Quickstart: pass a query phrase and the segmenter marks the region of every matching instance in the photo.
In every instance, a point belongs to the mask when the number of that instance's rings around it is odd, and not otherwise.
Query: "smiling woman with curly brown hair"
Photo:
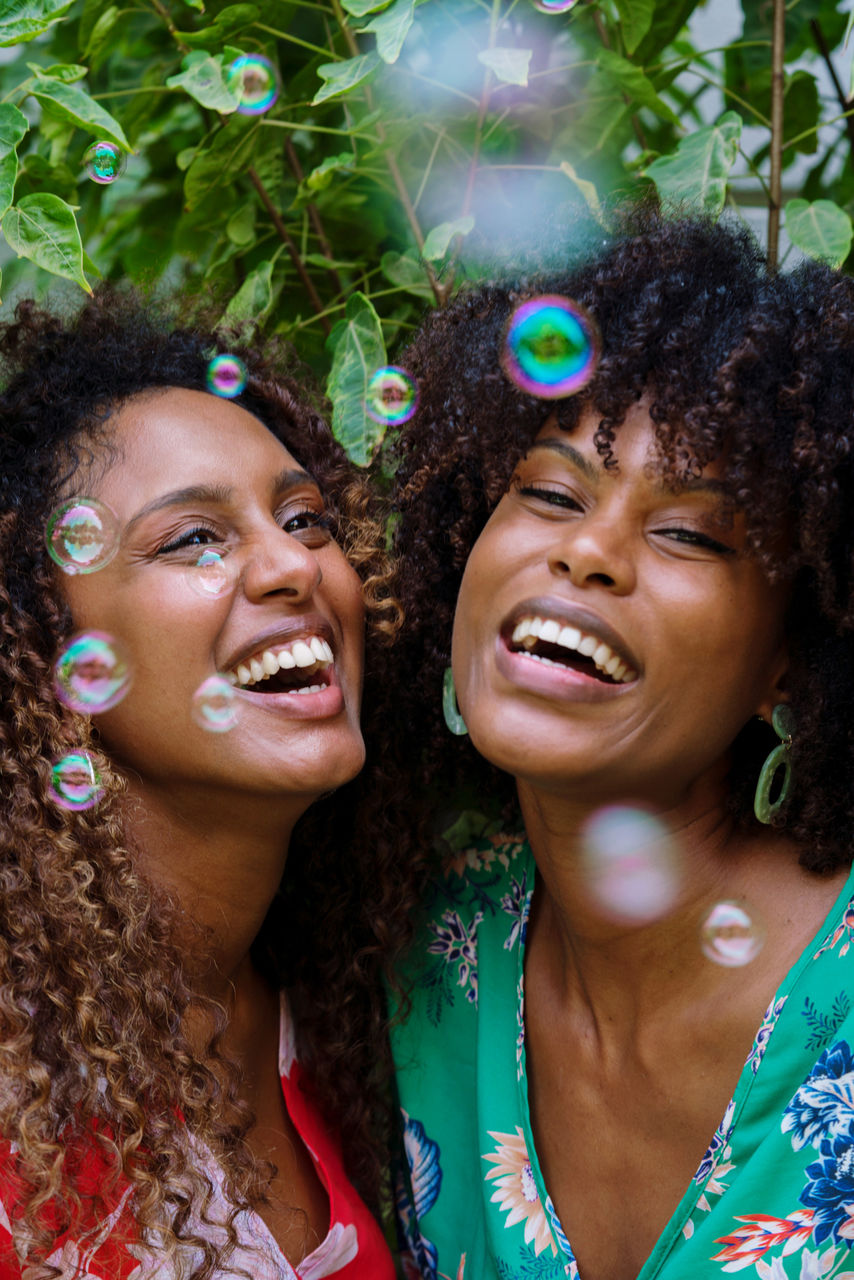
[[[388,749],[402,771],[415,770],[429,804],[456,793],[468,809],[503,809],[503,824],[473,832],[470,813],[455,828],[469,835],[444,873],[436,872],[404,974],[409,990],[393,1034],[410,1177],[401,1181],[399,1205],[413,1276],[476,1280],[576,1276],[584,1280],[705,1280],[745,1268],[767,1280],[851,1274],[854,1233],[854,876],[854,378],[854,282],[815,264],[775,279],[744,230],[645,215],[565,268],[466,289],[446,311],[432,315],[401,362],[420,382],[420,407],[399,441],[396,486],[404,633],[384,690],[401,730]],[[541,307],[568,305],[602,334],[599,366],[576,395],[552,400],[548,382],[522,390],[506,373],[508,322],[537,298]],[[451,662],[458,706],[448,696],[442,724],[443,671]]]
[[[1,1277],[166,1277],[375,1280],[394,1274],[383,1238],[349,1178],[375,1208],[381,1180],[381,1008],[370,985],[379,934],[393,936],[396,918],[391,847],[378,816],[370,855],[341,857],[340,836],[357,821],[350,782],[364,763],[360,726],[365,605],[371,618],[369,648],[393,620],[376,524],[365,488],[277,349],[261,358],[239,348],[249,382],[236,398],[208,390],[208,362],[226,348],[213,335],[163,322],[136,302],[103,292],[69,322],[25,304],[0,332],[0,630],[0,1195]],[[99,535],[86,511],[117,518],[115,554],[90,573]],[[112,695],[111,653],[125,660],[133,679],[122,700]],[[53,512],[74,500],[66,534],[54,524],[50,559],[44,534]],[[219,672],[225,682],[207,701],[196,696]]]

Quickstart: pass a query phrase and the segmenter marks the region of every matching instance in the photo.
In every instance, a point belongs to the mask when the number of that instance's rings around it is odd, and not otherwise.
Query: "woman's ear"
[[[789,655],[786,647],[782,645],[771,666],[765,694],[756,709],[756,713],[770,725],[774,707],[781,703],[788,703],[789,699],[788,685],[789,667]]]

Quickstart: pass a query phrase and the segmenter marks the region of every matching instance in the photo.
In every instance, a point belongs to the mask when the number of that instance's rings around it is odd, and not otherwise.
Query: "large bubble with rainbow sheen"
[[[246,54],[239,57],[232,62],[226,73],[226,84],[228,89],[238,100],[237,111],[242,114],[255,115],[263,114],[273,106],[279,94],[279,80],[278,73],[273,63],[261,54]]]
[[[390,365],[382,367],[373,374],[367,386],[365,411],[374,421],[387,425],[398,425],[410,419],[416,411],[418,403],[418,392],[415,380],[402,368]]]
[[[90,574],[105,567],[115,556],[119,543],[119,525],[117,516],[107,505],[94,498],[80,497],[64,502],[51,513],[46,530],[46,546],[51,557],[67,575]]]
[[[223,597],[232,586],[232,576],[227,567],[225,554],[211,547],[204,547],[186,572],[187,582],[200,597],[209,599]]]
[[[542,295],[520,304],[512,313],[505,332],[501,356],[501,365],[509,379],[526,393],[545,399],[564,398],[581,390],[594,375],[600,355],[601,341],[596,323],[586,310],[572,299],[556,295]]]
[[[623,924],[641,926],[663,917],[675,907],[681,887],[680,859],[674,840],[665,823],[649,811],[625,805],[613,805],[597,810],[587,821],[582,829],[581,864],[585,888],[594,907],[605,917]]]
[[[742,967],[752,962],[759,954],[764,944],[766,935],[765,925],[754,908],[743,902],[732,900],[724,900],[716,903],[706,915],[701,928],[701,948],[706,958],[719,965],[726,967]]]
[[[223,733],[235,727],[239,718],[239,703],[236,691],[231,681],[225,675],[217,674],[207,678],[195,692],[192,703],[192,712],[197,725],[210,732]]]
[[[126,164],[126,155],[119,146],[107,140],[98,140],[89,146],[83,155],[83,164],[89,178],[100,185],[106,185],[115,181],[124,171]]]
[[[533,0],[533,6],[541,12],[551,14],[567,13],[575,8],[580,0]]]
[[[67,754],[53,765],[49,790],[50,798],[59,806],[70,811],[83,811],[95,806],[104,794],[100,775],[91,756],[87,752],[79,751]]]
[[[54,666],[54,681],[57,695],[70,709],[86,714],[97,714],[115,707],[127,693],[132,683],[132,671],[129,659],[122,643],[109,633],[98,631],[86,631],[73,636],[62,649]]]
[[[240,395],[246,387],[248,378],[246,367],[240,357],[224,353],[216,356],[210,361],[207,370],[207,386],[212,393],[224,398],[232,399]]]

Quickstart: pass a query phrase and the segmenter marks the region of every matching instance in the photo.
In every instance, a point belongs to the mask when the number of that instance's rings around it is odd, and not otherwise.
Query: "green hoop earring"
[[[452,668],[449,666],[445,669],[443,681],[443,712],[446,725],[452,734],[459,736],[467,734],[468,730],[458,708]]]
[[[754,812],[757,819],[764,824],[770,824],[786,803],[790,791],[792,776],[791,750],[795,727],[794,717],[788,704],[779,703],[775,706],[772,713],[772,726],[781,741],[768,755],[760,772],[754,800]],[[784,771],[776,799],[771,802],[771,794],[780,769]]]

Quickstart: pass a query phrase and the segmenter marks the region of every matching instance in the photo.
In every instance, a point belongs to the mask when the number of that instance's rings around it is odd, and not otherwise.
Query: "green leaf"
[[[28,131],[29,123],[24,115],[13,104],[0,104],[0,217],[12,203],[18,171],[17,147]]]
[[[679,141],[675,154],[657,159],[646,168],[646,176],[652,179],[662,199],[678,204],[689,203],[716,217],[720,213],[725,202],[728,176],[737,154],[737,149],[742,127],[742,119],[736,111],[728,111],[713,125],[698,130]]]
[[[218,327],[242,330],[246,333],[260,327],[269,315],[274,301],[272,286],[273,260],[267,260],[252,271],[232,298],[218,323]]]
[[[601,205],[595,185],[591,182],[580,178],[571,164],[564,160],[560,165],[561,169],[576,187],[584,199],[591,212],[597,219],[601,219]]]
[[[501,82],[524,86],[528,85],[528,69],[533,50],[504,47],[497,47],[479,52],[477,56],[479,61],[493,72]]]
[[[422,256],[428,260],[442,259],[447,252],[451,239],[458,234],[464,236],[472,230],[475,224],[475,219],[471,214],[451,221],[441,223],[432,229],[427,236],[422,251]]]
[[[342,0],[342,7],[352,16],[360,18],[383,9],[387,6],[390,0]]]
[[[204,13],[205,8],[203,0],[182,0],[189,7],[201,13]]]
[[[253,147],[257,138],[258,126],[253,120],[251,127],[244,116],[232,115],[225,126],[215,133],[209,146],[197,153],[186,172],[184,183],[184,192],[187,210],[192,210],[240,173],[252,162]]]
[[[410,254],[401,254],[394,251],[388,251],[382,255],[380,264],[382,272],[389,281],[410,293],[423,298],[433,298],[433,293],[422,262]]]
[[[85,43],[81,51],[83,56],[90,57],[96,53],[114,26],[121,13],[117,5],[109,5],[98,17],[88,34]]]
[[[73,83],[82,79],[88,74],[88,67],[77,64],[55,64],[45,68],[33,63],[28,62],[27,66],[35,74],[40,77],[54,78],[61,80],[65,83]]]
[[[785,229],[792,243],[810,257],[823,261],[834,267],[840,267],[847,257],[854,237],[854,226],[848,214],[831,200],[821,199],[811,203],[801,199],[792,199],[785,206]]]
[[[381,64],[381,60],[375,52],[342,61],[318,65],[317,74],[325,82],[312,101],[312,105],[316,105],[340,94],[348,92],[373,75]]]
[[[672,110],[657,94],[651,82],[641,69],[611,50],[602,49],[597,52],[597,66],[609,77],[618,83],[621,88],[633,101],[635,107],[645,106],[664,119],[681,128],[681,122]]]
[[[45,109],[60,119],[116,143],[127,152],[133,151],[120,124],[87,93],[75,85],[67,84],[60,80],[47,77],[39,77],[29,91]]]
[[[310,192],[324,189],[330,185],[334,173],[341,171],[352,171],[356,161],[355,154],[351,151],[328,157],[305,178],[305,186]]]
[[[254,202],[248,202],[237,209],[229,218],[226,228],[226,233],[230,241],[235,245],[244,248],[254,242],[257,207]]]
[[[369,380],[377,370],[388,362],[380,322],[372,303],[361,293],[356,291],[347,301],[344,320],[335,325],[326,345],[333,355],[332,367],[327,385],[327,393],[333,405],[332,431],[355,464],[366,465],[384,434],[384,427],[374,422],[368,415],[365,407]]]
[[[230,92],[226,85],[223,74],[223,55],[212,56],[203,50],[190,52],[182,61],[182,71],[168,78],[165,84],[171,88],[182,88],[192,98],[203,106],[224,114],[235,112],[239,104],[239,98]]]
[[[230,5],[222,9],[209,26],[197,31],[188,32],[182,31],[176,32],[176,39],[191,47],[212,48],[233,37],[259,18],[260,10],[257,5],[248,3]]]
[[[363,30],[375,34],[377,51],[380,57],[388,64],[393,64],[399,56],[405,40],[414,20],[415,0],[394,0],[390,7],[372,20]]]
[[[5,46],[28,42],[47,31],[50,26],[61,18],[72,5],[73,0],[0,0],[0,46]]]
[[[87,292],[92,293],[83,273],[83,252],[81,239],[73,211],[67,203],[53,194],[41,193],[24,197],[18,204],[7,210],[2,219],[2,232],[11,249],[21,257],[28,258],[38,266],[57,276],[71,279]]]
[[[638,46],[650,30],[656,6],[655,0],[615,0],[619,16],[623,42],[628,53],[634,54]]]

